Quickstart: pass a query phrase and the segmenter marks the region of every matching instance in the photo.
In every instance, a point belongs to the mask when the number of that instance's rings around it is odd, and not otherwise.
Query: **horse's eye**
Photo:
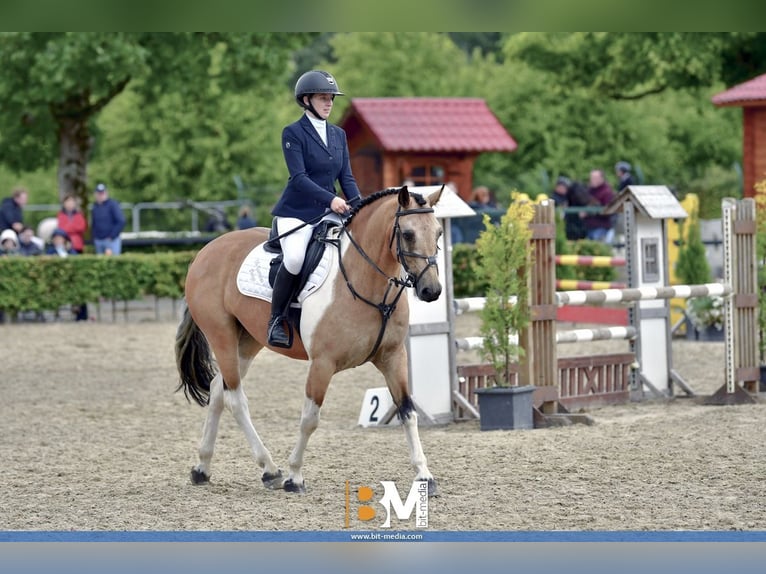
[[[409,230],[406,230],[402,232],[402,236],[405,241],[410,242],[414,241],[415,237],[415,233],[414,232]]]

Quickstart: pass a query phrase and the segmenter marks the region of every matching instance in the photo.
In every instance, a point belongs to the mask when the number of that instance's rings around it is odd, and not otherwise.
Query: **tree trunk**
[[[59,162],[57,177],[59,193],[59,199],[63,200],[65,196],[71,194],[79,198],[83,211],[87,206],[87,163],[92,145],[89,128],[89,116],[78,116],[57,116],[58,126]]]

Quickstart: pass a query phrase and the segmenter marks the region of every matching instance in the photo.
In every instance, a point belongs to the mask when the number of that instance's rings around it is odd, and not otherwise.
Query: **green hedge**
[[[196,252],[145,254],[126,254],[115,257],[84,255],[62,258],[55,256],[23,257],[0,257],[0,309],[11,312],[54,310],[74,302],[95,301],[101,298],[120,301],[134,300],[146,295],[153,295],[161,297],[181,298],[187,269]]]
[[[61,258],[54,256],[24,257],[0,257],[0,310],[12,312],[54,310],[74,302],[95,301],[100,298],[119,301],[129,301],[148,295],[179,299],[183,297],[183,288],[188,266],[196,252],[186,251],[173,253],[137,254],[129,253],[114,257],[83,255]],[[484,296],[487,286],[478,279],[477,266],[478,255],[473,244],[462,244],[453,245],[453,270],[455,297]],[[617,273],[615,268],[575,267],[575,278],[594,280],[614,280]],[[612,255],[609,245],[584,240],[570,245],[570,252],[586,255]]]

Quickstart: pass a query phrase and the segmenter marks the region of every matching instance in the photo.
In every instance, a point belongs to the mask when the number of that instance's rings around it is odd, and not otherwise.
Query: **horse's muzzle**
[[[416,293],[419,299],[425,302],[430,302],[434,301],[438,299],[442,291],[442,287],[440,283],[436,282],[435,284],[422,285],[418,284],[416,288]]]

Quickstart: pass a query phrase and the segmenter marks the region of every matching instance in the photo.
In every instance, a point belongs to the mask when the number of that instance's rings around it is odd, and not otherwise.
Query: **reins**
[[[393,245],[394,237],[397,242],[397,258],[406,274],[406,279],[388,276],[375,261],[371,259],[353,237],[348,229],[348,221],[346,221],[338,239],[333,241],[338,248],[339,258],[339,267],[349,290],[355,298],[378,310],[381,315],[381,326],[376,340],[371,351],[362,363],[367,362],[376,354],[382,341],[389,320],[394,312],[401,297],[407,287],[414,287],[426,271],[431,267],[437,265],[436,254],[429,256],[417,253],[403,251],[401,247],[401,230],[399,226],[399,218],[407,215],[433,213],[435,209],[428,207],[420,207],[412,209],[397,209],[389,247]],[[344,233],[360,255],[376,271],[387,279],[388,284],[381,303],[376,303],[360,294],[354,287],[349,278],[343,262],[340,247],[340,238]],[[413,257],[425,259],[428,263],[421,273],[416,276],[409,268],[404,257]],[[390,303],[388,300],[393,290],[397,290]]]

